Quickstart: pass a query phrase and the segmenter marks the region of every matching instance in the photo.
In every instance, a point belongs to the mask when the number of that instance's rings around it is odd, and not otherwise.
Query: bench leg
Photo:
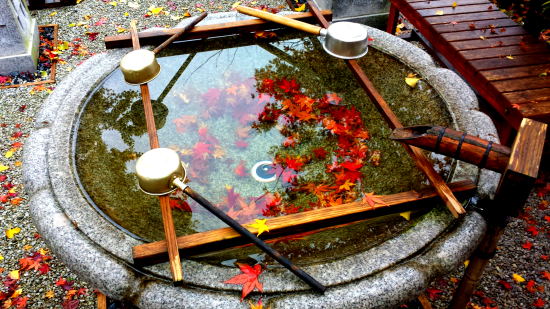
[[[386,32],[391,33],[389,34],[395,35],[398,20],[399,16],[399,12],[396,6],[392,3],[390,7],[390,9],[388,21],[387,28]]]

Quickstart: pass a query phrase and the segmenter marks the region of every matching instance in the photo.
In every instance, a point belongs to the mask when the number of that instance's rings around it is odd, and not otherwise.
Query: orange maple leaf
[[[379,204],[384,205],[389,207],[389,205],[379,198],[381,196],[374,195],[374,191],[371,192],[367,194],[366,195],[364,191],[363,193],[364,197],[363,196],[362,203],[363,205],[368,204],[374,211],[375,207],[375,204]]]

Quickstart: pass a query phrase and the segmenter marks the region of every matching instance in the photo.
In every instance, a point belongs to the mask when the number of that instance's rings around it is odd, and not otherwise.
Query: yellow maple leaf
[[[19,270],[14,270],[9,273],[9,277],[12,279],[18,280],[19,278]]]
[[[405,77],[405,81],[410,87],[414,88],[415,87],[417,83],[421,78],[413,78],[407,77],[406,79]]]
[[[107,3],[115,7],[117,6],[117,2],[114,1],[112,2]]]
[[[5,166],[0,164],[0,172],[7,170],[9,167]]]
[[[510,54],[509,56],[505,57],[509,59],[513,59],[513,58]]]
[[[50,17],[52,17],[58,13],[56,12],[52,12],[50,15]]]
[[[24,246],[24,250],[28,251],[28,250],[32,248],[32,246],[27,244],[27,245]]]
[[[408,222],[410,219],[411,211],[409,211],[407,212],[400,213],[400,216],[404,217]]]
[[[21,167],[22,165],[22,161],[18,161],[13,164],[17,167]],[[0,164],[0,172],[2,170],[1,167],[2,167]]]
[[[517,283],[524,282],[525,280],[524,278],[517,274],[513,274],[513,280]]]
[[[237,1],[239,2],[234,2],[236,3],[232,4],[232,8],[235,8],[240,5],[241,1]]]
[[[127,12],[126,11],[124,15],[125,17],[129,16],[129,13]]]
[[[257,305],[255,305],[249,301],[250,307],[250,309],[264,309],[263,306],[261,298],[260,299]],[[271,309],[271,307],[270,307],[266,309]]]
[[[13,239],[14,235],[20,232],[20,228],[13,228],[12,230],[11,225],[10,223],[9,228],[9,230],[4,231],[6,232],[6,236],[11,239],[12,237]]]
[[[5,157],[8,158],[12,157],[13,155],[13,151],[11,150],[7,152],[6,151]]]
[[[354,186],[355,185],[354,183],[350,183],[350,180],[348,179],[346,179],[346,182],[338,188],[341,190],[343,190],[344,189],[349,191],[351,189],[350,186]]]
[[[20,289],[16,290],[12,296],[9,298],[15,298],[19,296],[20,294],[21,296],[22,290],[23,289]]]
[[[469,260],[467,260],[464,262],[464,266],[467,268],[469,264]]]
[[[486,38],[487,37],[480,36],[480,39],[485,40]]]
[[[436,12],[436,15],[444,15],[444,12],[439,10]]]
[[[52,290],[48,291],[45,295],[45,298],[53,298],[55,296],[53,291]]]
[[[306,5],[305,3],[303,4],[299,7],[295,9],[295,11],[300,12],[306,11],[305,10]]]
[[[264,223],[266,223],[266,219],[260,220],[262,219],[253,219],[257,222],[248,226],[259,229],[258,230],[258,232],[257,237],[265,231],[269,232],[267,225]]]
[[[457,5],[457,2],[453,2],[452,6],[454,9]]]
[[[0,260],[4,260],[4,258],[1,254],[0,256]]]
[[[77,25],[74,23],[72,23],[67,26],[69,27],[74,27]]]
[[[156,7],[158,8],[154,8],[150,11],[154,14],[158,14],[162,11],[163,7]]]

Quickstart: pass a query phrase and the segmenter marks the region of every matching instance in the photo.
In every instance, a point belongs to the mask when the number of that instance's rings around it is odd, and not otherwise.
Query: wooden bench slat
[[[470,50],[488,48],[495,48],[499,46],[505,46],[520,45],[522,42],[527,44],[531,43],[535,43],[538,41],[530,35],[526,36],[516,36],[497,38],[488,38],[485,40],[474,40],[460,41],[450,42],[446,47],[450,54],[453,55],[460,51],[466,50]]]
[[[537,76],[535,77],[530,77],[519,79],[507,79],[509,80],[490,82],[488,85],[488,89],[490,93],[497,97],[506,93],[520,91],[537,89],[546,88],[550,88],[550,78],[544,79]]]
[[[497,58],[477,60],[468,61],[465,66],[468,67],[475,72],[476,71],[512,67],[525,66],[537,64],[550,63],[550,53],[541,54],[523,55],[514,56],[513,59],[503,58]]]
[[[523,117],[539,121],[545,123],[550,123],[550,101],[540,101],[536,103],[528,103],[519,105],[519,111]]]
[[[410,3],[411,7],[417,10],[424,9],[434,8],[451,7],[454,2],[456,2],[458,6],[484,4],[492,5],[489,1],[485,0],[442,0],[440,1],[427,1]]]
[[[478,40],[483,41],[482,36],[487,39],[491,39],[511,36],[524,35],[528,34],[523,28],[518,26],[510,27],[498,28],[494,29],[496,33],[491,33],[489,29],[483,30],[471,30],[467,31],[457,32],[444,33],[440,35],[442,39],[448,42],[460,41],[467,40]],[[501,29],[505,29],[505,31],[501,33]]]
[[[493,25],[499,27],[505,27],[518,26],[514,21],[507,17],[506,18],[486,20],[479,21],[472,23],[477,27],[474,29],[480,29],[485,27],[489,27],[489,25]],[[460,31],[475,30],[470,27],[471,22],[461,22],[455,25],[451,24],[453,23],[435,25],[434,28],[438,33],[456,32]]]
[[[464,62],[472,60],[490,58],[499,57],[500,55],[505,56],[513,55],[532,54],[543,53],[547,51],[546,43],[538,43],[536,44],[525,44],[524,48],[519,45],[500,47],[481,49],[461,51],[456,54],[459,61]]]
[[[463,14],[449,15],[438,16],[432,17],[426,17],[425,19],[429,24],[433,25],[440,24],[444,24],[454,22],[474,21],[483,20],[487,20],[498,19],[507,17],[505,14],[498,10],[490,12],[484,12]]]
[[[490,12],[494,11],[494,4],[486,3],[487,4],[475,5],[458,6],[454,7],[449,6],[444,8],[432,8],[428,9],[418,10],[419,14],[423,17],[457,15],[482,12],[483,13]],[[443,15],[436,14],[438,12],[443,12]],[[491,9],[488,8],[491,7]]]
[[[492,81],[495,81],[511,79],[522,78],[536,76],[538,77],[541,73],[545,72],[550,69],[550,66],[547,64],[541,64],[539,65],[526,66],[518,67],[492,70],[484,71],[479,72],[478,74],[482,79],[484,83],[488,83]],[[549,79],[548,75],[546,78]]]
[[[505,93],[501,95],[501,98],[510,105],[514,104],[535,103],[531,101],[539,102],[550,101],[550,88],[543,88],[539,89],[521,91]]]

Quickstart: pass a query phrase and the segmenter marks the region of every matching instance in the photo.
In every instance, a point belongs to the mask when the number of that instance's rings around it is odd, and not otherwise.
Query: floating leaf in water
[[[248,226],[259,229],[258,230],[257,233],[257,237],[265,231],[269,232],[268,226],[264,223],[266,223],[266,219],[260,220],[262,219],[254,219],[254,220],[256,223],[249,225]]]
[[[404,217],[408,222],[410,219],[411,211],[409,211],[407,212],[400,213],[400,216]]]
[[[421,78],[411,78],[407,77],[406,79],[405,77],[405,81],[410,87],[414,88],[419,80],[423,79]]]

